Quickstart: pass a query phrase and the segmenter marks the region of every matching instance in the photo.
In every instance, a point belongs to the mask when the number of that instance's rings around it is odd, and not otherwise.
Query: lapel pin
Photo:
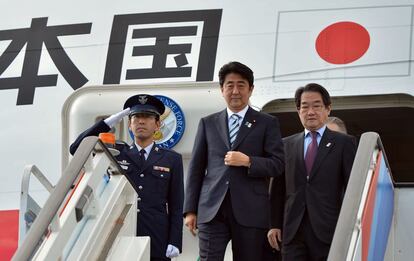
[[[246,121],[245,126],[248,126],[246,127],[251,128],[252,124],[253,123],[247,122]]]
[[[128,148],[133,149],[133,146],[132,145]]]
[[[159,148],[157,147],[155,147],[155,151],[158,152]]]
[[[326,144],[326,147],[330,147],[331,145],[330,141],[329,143]]]

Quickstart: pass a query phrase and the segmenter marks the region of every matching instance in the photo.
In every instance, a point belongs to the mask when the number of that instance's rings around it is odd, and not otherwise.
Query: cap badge
[[[139,99],[138,97],[140,103],[142,104],[146,104],[148,100],[147,96],[145,95],[141,96],[139,96]]]

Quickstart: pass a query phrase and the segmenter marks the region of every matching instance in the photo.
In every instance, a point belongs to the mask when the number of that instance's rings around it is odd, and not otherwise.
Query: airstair
[[[58,183],[53,187],[36,167],[31,166],[26,169],[23,181],[20,220],[19,246],[12,260],[138,260],[149,260],[150,250],[149,245],[150,241],[149,237],[136,237],[137,211],[137,194],[113,156],[101,141],[96,137],[88,137],[83,140],[73,158],[67,167]],[[28,193],[28,184],[31,175],[35,175],[51,194],[41,209]]]
[[[338,221],[330,251],[328,260],[333,261],[341,260],[352,261],[376,261],[385,260],[394,261],[413,260],[414,256],[414,227],[413,223],[414,211],[414,183],[401,183],[395,182],[379,135],[373,132],[367,132],[362,135],[360,141]]]

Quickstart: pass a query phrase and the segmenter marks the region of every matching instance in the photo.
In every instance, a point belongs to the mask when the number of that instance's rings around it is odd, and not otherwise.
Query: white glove
[[[166,257],[169,258],[173,258],[178,256],[179,254],[179,249],[173,245],[169,244],[168,245],[166,252]]]
[[[130,108],[127,108],[122,111],[112,115],[105,119],[104,122],[111,128],[121,121],[121,119],[125,116],[129,114],[130,110]]]

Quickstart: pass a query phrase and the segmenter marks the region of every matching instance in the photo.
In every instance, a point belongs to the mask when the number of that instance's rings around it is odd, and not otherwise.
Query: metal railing
[[[367,132],[362,135],[359,144],[351,172],[338,221],[329,254],[328,260],[334,261],[339,260],[353,260],[352,256],[356,253],[356,240],[361,232],[361,217],[370,181],[377,163],[377,155],[381,152],[385,165],[389,172],[391,179],[392,177],[390,167],[385,154],[384,148],[379,135],[374,132]]]
[[[30,179],[32,175],[45,187],[50,194],[53,191],[54,187],[49,181],[43,173],[34,165],[27,165],[24,170],[22,179],[21,190],[20,206],[19,217],[19,245],[23,240],[24,238],[32,223],[33,223],[41,209],[37,202],[32,197],[29,192]]]
[[[64,171],[62,176],[52,191],[50,196],[39,213],[23,241],[15,253],[12,260],[17,261],[25,261],[31,259],[35,252],[42,242],[42,239],[49,229],[50,225],[56,216],[64,201],[88,160],[94,153],[103,152],[109,158],[111,163],[110,168],[113,174],[124,173],[111,154],[102,142],[96,137],[88,137],[83,140],[70,163]],[[46,182],[45,181],[46,187],[51,188],[51,184]],[[35,170],[35,175],[39,173]]]

